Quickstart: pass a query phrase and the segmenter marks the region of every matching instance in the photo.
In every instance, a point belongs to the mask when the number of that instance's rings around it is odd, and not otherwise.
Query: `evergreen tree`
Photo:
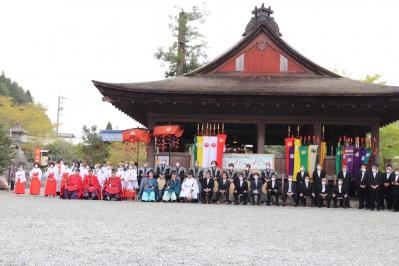
[[[174,21],[168,25],[173,35],[177,39],[167,49],[159,48],[155,55],[157,59],[168,65],[168,70],[165,74],[165,77],[179,76],[192,71],[201,66],[200,60],[206,58],[206,54],[204,50],[207,44],[203,39],[203,35],[198,30],[194,23],[203,23],[207,14],[205,10],[201,10],[195,5],[191,10],[187,12],[181,9],[178,15],[171,18]]]
[[[84,158],[90,165],[97,163],[105,163],[108,157],[109,153],[109,146],[107,143],[103,142],[101,136],[96,132],[97,128],[95,125],[90,128],[84,125],[83,130],[82,143],[80,147]]]
[[[111,122],[109,121],[106,126],[106,130],[112,130],[113,128]]]

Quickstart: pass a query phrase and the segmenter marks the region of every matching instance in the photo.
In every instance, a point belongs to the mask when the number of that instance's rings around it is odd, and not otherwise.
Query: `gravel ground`
[[[326,209],[295,207],[238,206],[187,204],[87,201],[64,201],[57,198],[32,197],[28,195],[20,196],[8,192],[0,191],[0,247],[0,265],[170,265],[174,264],[207,265],[264,265],[269,264],[310,265],[399,265],[398,245],[399,241],[399,214],[386,211],[382,212],[375,212],[353,209]]]

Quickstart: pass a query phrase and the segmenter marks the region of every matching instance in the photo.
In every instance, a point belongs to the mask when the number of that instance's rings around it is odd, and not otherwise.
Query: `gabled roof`
[[[270,7],[266,9],[263,4],[261,8],[257,8],[252,12],[254,15],[248,24],[241,40],[228,50],[217,58],[204,66],[185,75],[188,76],[197,76],[215,74],[216,69],[238,55],[253,42],[255,41],[255,45],[263,52],[270,47],[273,47],[279,51],[285,56],[291,59],[304,68],[309,70],[305,72],[318,76],[335,77],[340,77],[339,75],[328,70],[318,65],[305,57],[289,45],[280,37],[281,35],[277,24],[271,16],[270,16],[273,12]],[[272,75],[275,73],[255,73],[258,75]],[[258,37],[263,35],[267,38],[260,38]],[[280,73],[285,74],[289,75],[291,73]]]

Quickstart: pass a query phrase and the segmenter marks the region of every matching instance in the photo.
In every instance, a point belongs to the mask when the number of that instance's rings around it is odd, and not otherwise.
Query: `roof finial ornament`
[[[271,17],[274,11],[272,10],[270,5],[267,9],[264,5],[264,3],[263,2],[261,6],[259,9],[256,5],[255,8],[252,12],[253,16],[248,24],[244,33],[243,36],[245,36],[259,25],[263,25],[267,26],[269,30],[273,33],[278,36],[282,36],[281,35],[279,28],[273,17]]]

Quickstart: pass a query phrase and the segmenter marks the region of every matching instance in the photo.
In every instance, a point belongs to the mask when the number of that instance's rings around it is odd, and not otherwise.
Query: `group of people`
[[[109,163],[102,165],[96,164],[93,168],[76,161],[70,167],[61,160],[56,164],[52,162],[44,172],[36,162],[28,176],[22,166],[13,172],[15,183],[11,184],[16,194],[24,194],[27,176],[30,180],[30,195],[37,195],[41,193],[42,181],[44,185],[44,196],[49,197],[55,197],[59,195],[62,199],[115,200],[138,200],[146,202],[200,202],[206,204],[216,203],[252,205],[279,205],[282,199],[282,205],[325,207],[350,207],[350,198],[349,189],[351,182],[355,180],[357,195],[359,202],[359,209],[380,210],[384,209],[399,211],[399,169],[393,170],[392,165],[387,165],[385,173],[380,172],[376,164],[372,165],[369,171],[366,165],[361,165],[361,169],[353,178],[344,165],[334,180],[329,179],[319,163],[311,176],[302,166],[297,174],[283,179],[277,177],[277,173],[271,168],[271,164],[267,162],[263,171],[251,171],[251,165],[246,165],[245,171],[236,171],[233,164],[229,165],[228,169],[220,169],[214,160],[210,168],[204,169],[198,166],[198,161],[188,170],[178,162],[172,167],[166,164],[165,161],[153,168],[146,162],[141,169],[132,162],[121,162],[116,169]]]

